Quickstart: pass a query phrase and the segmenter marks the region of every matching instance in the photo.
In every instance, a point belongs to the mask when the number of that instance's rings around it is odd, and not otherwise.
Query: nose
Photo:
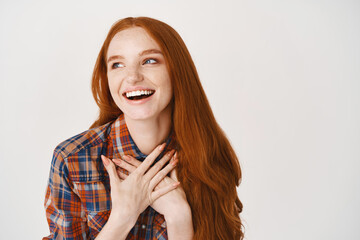
[[[139,82],[143,80],[143,76],[141,72],[141,69],[139,69],[139,66],[128,66],[126,70],[126,77],[125,77],[127,82],[131,84],[133,84]]]

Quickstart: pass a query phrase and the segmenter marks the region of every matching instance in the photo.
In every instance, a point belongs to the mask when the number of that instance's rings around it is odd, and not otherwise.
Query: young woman
[[[241,179],[241,170],[235,153],[225,135],[215,120],[191,57],[182,39],[175,30],[163,22],[148,17],[129,17],[116,22],[110,30],[101,49],[93,72],[92,89],[94,97],[100,109],[99,117],[88,130],[59,144],[54,152],[45,202],[47,217],[51,233],[46,239],[227,239],[243,239],[242,225],[239,215],[242,210],[242,205],[237,195],[236,189]]]

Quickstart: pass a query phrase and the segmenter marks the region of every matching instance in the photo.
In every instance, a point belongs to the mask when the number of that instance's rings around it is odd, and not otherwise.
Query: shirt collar
[[[114,155],[113,153],[114,158],[120,158],[125,155],[130,155],[141,161],[143,161],[148,155],[143,154],[136,145],[131,136],[129,132],[124,118],[123,112],[113,123],[111,127],[111,131],[110,135],[114,149]],[[165,139],[166,145],[162,153],[156,158],[155,162],[159,160],[166,152],[172,149],[177,149],[175,141],[175,138],[173,130],[171,130],[167,138]]]

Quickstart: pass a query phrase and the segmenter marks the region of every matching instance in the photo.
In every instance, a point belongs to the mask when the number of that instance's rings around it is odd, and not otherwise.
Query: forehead
[[[146,49],[156,49],[161,50],[160,46],[156,42],[143,28],[139,27],[132,27],[121,31],[115,34],[115,35],[110,42],[108,49],[108,56],[112,54],[119,53],[119,52],[126,53],[137,51],[139,52]]]

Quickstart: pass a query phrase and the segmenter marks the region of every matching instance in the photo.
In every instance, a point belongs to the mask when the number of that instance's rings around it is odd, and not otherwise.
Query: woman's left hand
[[[186,198],[186,195],[181,185],[174,190],[160,197],[154,201],[151,205],[152,208],[158,212],[164,215],[165,218],[172,218],[172,216],[177,217],[186,211],[190,211],[190,208]],[[140,166],[142,162],[138,160],[131,156],[126,155],[122,158],[125,160],[119,159],[113,159],[113,162],[118,166],[126,170],[130,173]],[[166,176],[155,188],[154,190],[170,184],[178,182],[175,169],[173,169],[170,174],[170,177]],[[172,158],[169,164],[173,164],[174,166],[177,164],[178,160],[174,154],[174,149],[165,155],[165,158]],[[120,178],[125,180],[128,175],[119,169],[118,172]]]
[[[155,200],[150,206],[156,211],[163,215],[165,219],[169,239],[174,240],[188,240],[193,239],[194,233],[191,209],[186,197],[186,195],[182,187],[178,186],[177,188],[163,195]],[[131,156],[123,156],[124,160],[118,159],[113,159],[113,163],[131,173],[143,163]],[[174,168],[170,173],[170,177],[166,176],[159,183],[154,190],[170,184],[178,182],[176,174],[176,169]],[[173,150],[165,155],[162,160],[172,158],[169,164],[177,165],[178,160],[175,153],[174,157],[173,155],[175,151]],[[126,179],[128,175],[122,170],[118,169],[117,171],[120,178]]]

